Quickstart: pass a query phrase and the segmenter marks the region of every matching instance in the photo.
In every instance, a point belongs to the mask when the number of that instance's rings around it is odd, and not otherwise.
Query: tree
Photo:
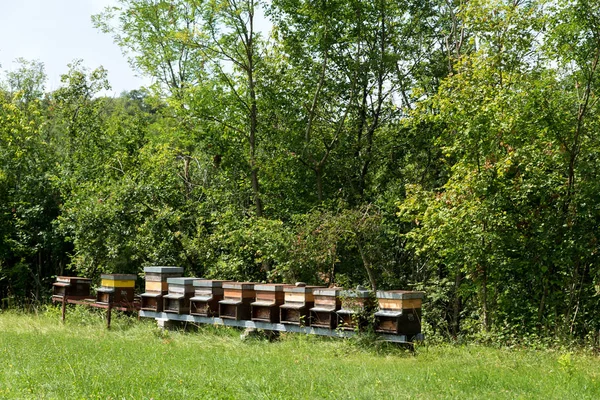
[[[3,205],[0,217],[0,298],[29,298],[40,300],[48,288],[50,276],[58,273],[66,261],[66,252],[68,248],[52,223],[59,213],[60,195],[50,183],[47,177],[52,174],[55,153],[46,140],[43,129],[45,111],[41,98],[45,78],[42,63],[20,60],[21,69],[7,73],[6,82],[0,82],[0,86],[10,90],[0,94],[0,199]]]
[[[597,113],[591,101],[594,82],[594,46],[588,47],[586,60],[575,64],[570,58],[574,51],[561,53],[556,43],[583,43],[575,38],[594,31],[575,17],[582,3],[562,5],[548,17],[541,3],[533,2],[497,2],[490,6],[471,1],[462,11],[465,26],[470,27],[476,51],[462,56],[454,65],[454,74],[444,81],[437,95],[424,105],[436,113],[418,110],[445,127],[439,141],[445,143],[442,162],[451,163],[451,177],[441,188],[429,191],[415,185],[401,208],[401,215],[414,224],[408,235],[420,256],[429,258],[433,279],[448,278],[455,282],[452,295],[457,299],[453,315],[454,333],[458,333],[460,316],[467,316],[470,309],[480,316],[481,327],[488,332],[491,328],[527,326],[540,332],[572,334],[578,329],[590,329],[592,324],[581,317],[589,314],[591,290],[590,266],[596,263],[595,237],[588,228],[598,217],[586,207],[597,202],[587,190],[577,189],[577,176],[586,181],[585,187],[596,186],[588,177],[595,176],[596,166],[578,160],[579,154],[596,151],[597,143],[585,131],[596,124]],[[583,207],[585,217],[573,208],[573,197]],[[539,34],[544,27],[560,36]]]
[[[19,57],[15,62],[18,66],[18,69],[6,72],[5,90],[9,96],[18,98],[20,103],[28,104],[35,100],[41,99],[44,93],[44,88],[46,77],[44,70],[44,64],[37,60],[27,60]]]
[[[262,43],[255,27],[255,17],[260,4],[253,0],[235,1],[184,1],[172,2],[147,0],[142,2],[123,0],[120,7],[108,8],[105,13],[94,17],[95,24],[105,31],[113,33],[118,44],[137,55],[132,60],[133,64],[158,80],[171,93],[176,104],[176,112],[181,113],[185,131],[189,134],[199,126],[203,134],[233,136],[235,142],[244,141],[247,147],[242,157],[246,162],[256,215],[262,217],[264,209],[259,180],[260,114],[258,103],[257,83]],[[119,25],[114,28],[109,24],[116,17]]]

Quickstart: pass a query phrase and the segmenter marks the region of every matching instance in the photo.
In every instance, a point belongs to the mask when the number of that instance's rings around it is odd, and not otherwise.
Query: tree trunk
[[[539,306],[538,311],[537,320],[538,330],[540,330],[542,326],[542,321],[544,309],[545,307],[546,297],[548,293],[548,284],[547,280],[544,280],[543,287],[542,297],[541,297]]]
[[[257,217],[263,217],[263,206],[260,194],[260,188],[258,176],[258,168],[256,160],[257,138],[256,138],[258,127],[258,117],[256,91],[256,87],[254,79],[253,34],[254,3],[251,1],[249,9],[249,31],[246,37],[247,77],[248,81],[248,89],[250,100],[250,113],[249,111],[250,125],[249,137],[250,153],[251,181],[255,204]]]
[[[184,182],[186,190],[186,198],[189,198],[190,195],[192,190],[192,186],[190,178],[190,158],[185,156],[183,157],[184,163]]]
[[[462,308],[462,304],[461,299],[459,295],[459,290],[462,280],[462,275],[460,271],[458,271],[455,278],[455,291],[453,305],[453,314],[452,329],[452,333],[453,337],[457,338],[460,328],[460,313]]]
[[[483,270],[483,275],[482,280],[483,278],[482,291],[482,303],[483,323],[485,331],[489,333],[491,323],[490,320],[488,306],[487,282],[487,268],[482,266]]]
[[[359,238],[356,242],[360,253],[368,278],[370,282],[371,287],[374,292],[377,290],[377,286],[375,278],[373,274],[372,268],[371,264],[367,258],[362,245]]]
[[[322,170],[319,166],[314,169],[316,177],[316,181],[318,200],[320,204],[323,200],[323,189],[322,174]]]

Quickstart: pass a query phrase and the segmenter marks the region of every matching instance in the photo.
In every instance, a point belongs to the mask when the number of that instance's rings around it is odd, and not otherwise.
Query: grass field
[[[38,315],[0,313],[0,398],[41,399],[329,399],[600,399],[600,359],[590,355],[550,351],[506,350],[475,346],[419,346],[415,354],[388,346],[363,347],[347,340],[322,338],[297,334],[284,336],[274,343],[259,339],[240,341],[240,332],[227,328],[207,326],[188,333],[158,330],[153,321],[116,318],[110,331],[105,329],[99,313],[93,314],[81,309],[70,310],[66,325],[60,324],[57,309]]]

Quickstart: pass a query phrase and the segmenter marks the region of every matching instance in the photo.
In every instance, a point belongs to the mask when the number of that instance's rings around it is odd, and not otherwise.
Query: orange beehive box
[[[280,313],[279,308],[284,302],[284,287],[291,286],[284,284],[261,284],[259,285],[255,285],[255,301],[251,305],[251,316],[253,321],[258,321],[275,323],[279,322]]]
[[[421,332],[421,308],[424,292],[416,291],[394,290],[388,291],[377,291],[377,296],[379,307],[379,311],[375,313],[376,331],[382,333],[410,335],[416,334]]]
[[[181,277],[183,273],[183,268],[170,266],[150,266],[144,268],[145,276],[145,292],[141,296],[141,309],[143,310],[159,312],[163,310],[163,296],[168,293],[168,278],[177,277]]]
[[[309,325],[309,311],[314,305],[313,289],[324,288],[319,286],[307,286],[302,283],[298,283],[294,286],[284,287],[284,303],[280,307],[280,321],[282,324],[305,325]]]
[[[224,291],[223,300],[219,301],[219,314],[220,318],[239,320],[250,320],[250,305],[255,298],[254,283],[250,282],[225,282],[222,285]]]

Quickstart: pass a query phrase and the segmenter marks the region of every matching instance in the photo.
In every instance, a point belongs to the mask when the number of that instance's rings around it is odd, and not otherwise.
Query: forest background
[[[112,35],[137,70],[155,83],[114,98],[98,95],[109,86],[105,69],[87,70],[78,60],[69,65],[58,90],[46,92],[43,63],[19,59],[19,68],[4,74],[0,81],[0,294],[3,308],[15,302],[47,299],[54,275],[75,274],[97,278],[100,273],[140,273],[146,265],[179,265],[191,276],[254,281],[287,282],[425,290],[427,294],[424,312],[427,333],[456,338],[481,335],[555,337],[600,340],[600,271],[598,233],[600,217],[600,110],[598,106],[600,42],[600,2],[591,0],[468,0],[272,0],[119,0],[119,5],[91,18],[98,29]],[[260,19],[272,25],[270,33],[256,28]]]

